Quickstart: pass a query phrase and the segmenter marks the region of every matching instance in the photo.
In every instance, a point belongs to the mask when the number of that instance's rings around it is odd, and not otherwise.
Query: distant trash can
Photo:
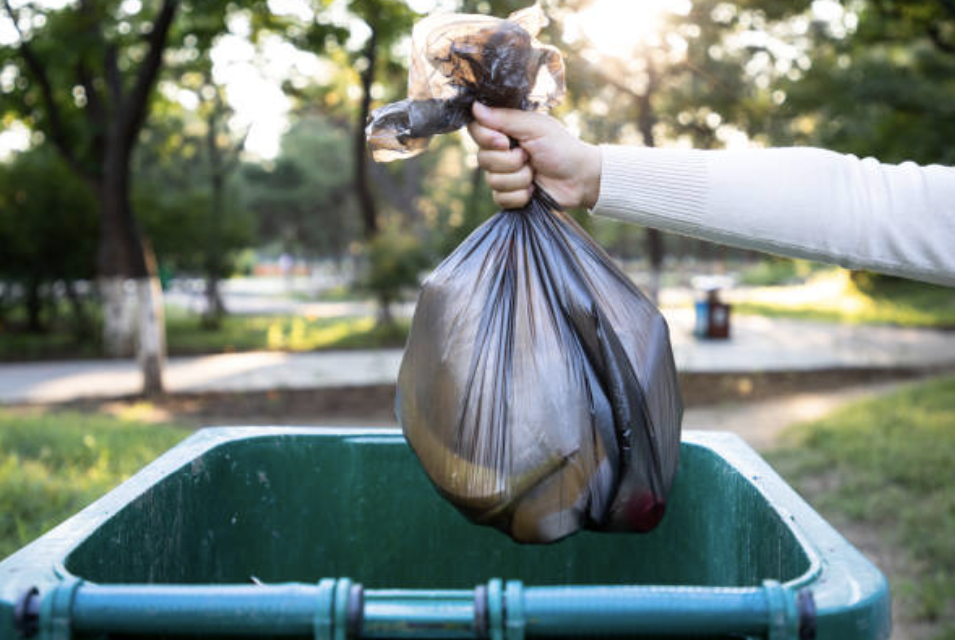
[[[583,532],[548,546],[521,546],[495,530],[473,526],[436,494],[399,431],[374,429],[222,428],[198,432],[85,510],[0,563],[0,636],[61,640],[116,637],[230,637],[488,639],[692,636],[797,639],[885,639],[890,633],[890,595],[884,576],[787,486],[759,456],[734,435],[686,432],[681,450],[681,463],[662,524],[648,535]]]
[[[697,292],[697,299],[694,306],[695,310],[694,336],[703,339],[728,339],[730,335],[730,328],[731,306],[720,299],[720,291],[732,285],[732,279],[722,276],[701,276],[693,278],[693,285]]]
[[[730,335],[730,316],[731,306],[719,300],[719,291],[715,289],[707,292],[706,298],[695,303],[696,320],[694,333],[698,338],[713,339],[728,339]]]

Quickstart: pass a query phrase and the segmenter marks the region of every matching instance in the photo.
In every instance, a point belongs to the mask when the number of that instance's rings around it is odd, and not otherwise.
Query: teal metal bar
[[[774,582],[751,588],[722,588],[611,586],[524,587],[520,582],[492,580],[485,590],[363,590],[348,579],[324,580],[317,585],[289,584],[255,586],[175,585],[101,585],[71,582],[45,595],[40,611],[41,640],[70,640],[72,633],[162,634],[170,636],[292,637],[319,640],[375,639],[520,640],[532,638],[635,636],[752,635],[776,640],[797,639],[799,624],[794,593]]]
[[[579,587],[539,587],[525,589],[524,596],[527,636],[578,637],[635,635],[685,636],[703,633],[716,636],[728,634],[757,635],[768,637],[770,620],[773,616],[766,591],[775,587],[751,588],[633,587],[624,586],[604,587],[584,587],[588,591],[583,598]],[[799,621],[794,620],[789,623],[791,637],[795,637]]]
[[[320,600],[318,586],[297,584],[258,586],[219,586],[127,585],[105,586],[84,583],[75,591],[70,612],[70,626],[74,632],[108,631],[112,633],[186,635],[203,636],[210,635],[312,637],[314,616]]]
[[[479,638],[476,631],[475,594],[474,590],[448,591],[403,591],[391,590],[375,591],[365,591],[364,611],[361,632],[361,638],[408,638],[466,640]]]

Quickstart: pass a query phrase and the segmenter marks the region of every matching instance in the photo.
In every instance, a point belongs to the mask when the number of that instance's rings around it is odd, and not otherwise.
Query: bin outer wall
[[[817,612],[817,635],[818,639],[889,638],[891,628],[889,587],[881,572],[825,521],[780,478],[759,455],[735,435],[725,433],[684,431],[683,445],[704,447],[718,454],[765,497],[767,502],[800,540],[810,561],[809,569],[801,576],[787,582],[786,586],[794,589],[809,588],[814,595]],[[44,592],[60,581],[66,572],[63,567],[70,552],[90,536],[113,515],[165,478],[214,448],[233,441],[286,435],[340,438],[364,437],[369,443],[404,441],[400,431],[391,429],[351,429],[259,427],[205,429],[188,438],[102,498],[0,563],[0,638],[14,638],[13,611],[18,597],[33,585]]]

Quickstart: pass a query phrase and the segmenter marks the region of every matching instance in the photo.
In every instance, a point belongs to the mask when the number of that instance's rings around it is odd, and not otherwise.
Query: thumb
[[[520,141],[531,139],[538,137],[546,132],[546,118],[538,113],[513,109],[491,108],[475,100],[472,109],[473,114],[478,123],[485,127],[501,132]]]

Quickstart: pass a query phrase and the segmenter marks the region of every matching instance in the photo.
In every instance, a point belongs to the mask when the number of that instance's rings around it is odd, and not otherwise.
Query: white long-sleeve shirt
[[[743,248],[873,270],[955,287],[955,167],[921,166],[908,162],[896,166],[813,148],[795,148],[711,151],[644,148],[602,145],[602,167],[599,199],[592,213]]]

